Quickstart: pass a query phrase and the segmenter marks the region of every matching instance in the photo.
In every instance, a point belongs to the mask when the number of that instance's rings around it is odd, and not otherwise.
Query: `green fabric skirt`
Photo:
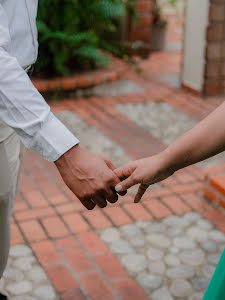
[[[225,249],[224,251],[217,266],[212,278],[210,282],[207,290],[203,298],[203,300],[225,300]]]

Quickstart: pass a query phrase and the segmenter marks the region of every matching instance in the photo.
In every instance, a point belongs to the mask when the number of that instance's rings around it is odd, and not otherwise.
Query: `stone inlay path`
[[[222,252],[225,247],[225,234],[216,229],[210,222],[197,213],[192,212],[181,216],[170,216],[165,218],[160,221],[150,221],[138,222],[126,225],[119,228],[110,228],[99,231],[100,238],[104,241],[126,269],[131,276],[136,279],[148,295],[151,300],[170,300],[174,299],[191,300],[201,300],[211,278]]]
[[[11,248],[8,262],[7,267],[5,271],[1,280],[0,289],[1,292],[10,297],[10,300],[58,300],[59,298],[56,293],[53,287],[44,270],[40,265],[37,260],[32,251],[29,247],[23,244],[18,244]]]
[[[157,102],[150,102],[134,104],[121,104],[117,106],[117,109],[127,117],[143,128],[151,133],[155,137],[162,141],[166,145],[170,144],[173,140],[189,129],[193,127],[197,122],[183,113],[174,108],[170,105],[164,102],[159,98]]]

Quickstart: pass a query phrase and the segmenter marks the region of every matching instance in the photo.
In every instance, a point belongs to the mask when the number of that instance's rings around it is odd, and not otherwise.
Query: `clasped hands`
[[[129,188],[134,185],[140,183],[139,189],[135,197],[135,203],[139,202],[147,189],[152,184],[158,182],[172,175],[173,171],[167,171],[166,165],[164,161],[163,156],[159,154],[152,157],[146,158],[128,163],[117,169],[114,167],[110,160],[102,156],[91,153],[83,149],[78,145],[76,145],[57,160],[55,164],[59,171],[65,183],[87,209],[90,210],[94,209],[96,205],[102,208],[107,207],[107,201],[114,204],[118,199],[118,194],[124,196]]]

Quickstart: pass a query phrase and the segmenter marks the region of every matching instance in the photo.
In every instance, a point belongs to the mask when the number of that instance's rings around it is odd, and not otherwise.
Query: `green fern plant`
[[[94,67],[98,64],[106,65],[110,62],[100,49],[115,53],[119,51],[117,46],[115,46],[110,38],[114,32],[118,30],[118,18],[126,14],[127,1],[119,0],[46,0],[39,0],[39,5],[37,21],[37,25],[39,33],[39,58],[37,62],[36,70],[43,73],[48,76],[52,74],[61,74],[65,75],[69,74],[70,70],[76,69],[84,66],[90,68]]]

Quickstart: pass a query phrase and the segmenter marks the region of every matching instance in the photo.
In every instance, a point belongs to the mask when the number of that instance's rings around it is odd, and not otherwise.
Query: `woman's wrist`
[[[180,162],[178,156],[177,158],[173,150],[169,145],[168,147],[159,154],[160,155],[161,167],[162,169],[170,171],[172,173],[174,173],[183,167],[181,161]]]

